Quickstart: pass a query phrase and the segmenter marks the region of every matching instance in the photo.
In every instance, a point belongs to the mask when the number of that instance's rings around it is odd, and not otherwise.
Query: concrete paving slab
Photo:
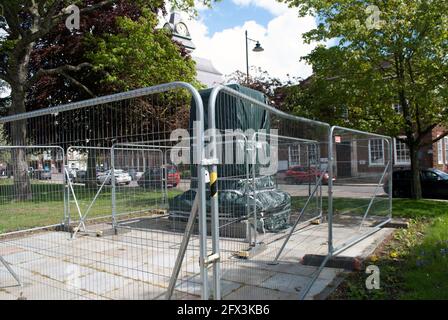
[[[236,291],[243,286],[243,284],[231,281],[228,281],[225,280],[221,281],[221,294],[222,296],[226,296]],[[212,294],[214,293],[213,287],[211,290]]]
[[[31,287],[24,288],[17,296],[17,299],[34,300],[72,300],[76,299],[80,297],[80,295],[75,293],[72,291],[56,288],[52,288],[49,291],[48,285],[44,284],[34,285]]]
[[[200,293],[196,294],[191,294],[178,291],[174,291],[171,300],[200,300],[201,298]],[[158,297],[157,300],[165,300],[165,295],[162,295]]]
[[[76,282],[76,286],[80,289],[93,294],[99,295],[103,295],[108,292],[114,291],[127,285],[132,282],[132,280],[117,276],[109,273],[103,272],[95,272],[79,278]]]
[[[80,296],[83,293],[65,284],[37,274],[28,273],[27,276],[19,275],[23,284],[23,287],[17,286],[5,288],[6,291],[17,299],[38,300],[70,300]]]
[[[305,300],[315,300],[317,295],[322,294],[323,291],[329,289],[329,288],[332,284],[332,280],[330,279],[321,279],[323,280],[318,280],[314,283],[309,292],[305,298]]]
[[[130,283],[123,287],[113,291],[105,294],[106,297],[115,300],[153,300],[162,295],[164,296],[166,292],[166,289],[148,284],[140,282],[134,282]]]
[[[298,294],[292,294],[288,292],[283,292],[266,288],[254,286],[244,286],[239,289],[223,297],[224,300],[238,300],[245,301],[268,300],[298,300]]]
[[[31,251],[20,251],[22,252],[12,253],[14,254],[4,255],[3,257],[10,265],[14,266],[29,262],[31,261],[36,262],[37,262],[46,258],[42,255],[38,253]]]
[[[23,276],[27,295],[32,298],[41,295],[58,299],[163,299],[177,256],[182,233],[150,230],[145,232],[133,230],[127,233],[114,236],[101,237],[81,236],[74,240],[68,240],[65,233],[57,232],[42,233],[4,242],[0,245],[17,264],[17,272]],[[249,260],[241,260],[233,257],[234,252],[247,248],[247,243],[233,239],[221,239],[221,264],[223,273],[222,288],[226,299],[258,300],[267,299],[298,299],[300,289],[306,285],[316,271],[316,267],[300,265],[303,255],[310,253],[326,254],[328,225],[310,226],[293,235],[282,256],[278,265],[270,265],[283,242],[280,238],[282,234],[266,234],[261,237],[268,245],[267,250]],[[190,243],[179,278],[179,285],[175,292],[174,299],[198,299],[200,295],[198,252],[199,248],[198,239],[196,235]],[[325,268],[307,298],[312,298],[330,285],[333,280],[338,277],[339,270]],[[365,240],[358,246],[344,252],[355,255],[369,251],[382,241],[386,233],[377,233],[377,239],[373,237]],[[346,241],[347,237],[357,234],[356,230],[338,225],[336,241]],[[18,297],[20,292],[14,289],[2,293],[6,296]],[[51,293],[53,288],[57,288],[57,293]],[[78,270],[74,277],[73,270]]]
[[[252,285],[257,286],[274,275],[275,273],[271,271],[259,269],[241,268],[236,267],[231,269],[223,266],[224,271],[222,277],[223,279],[244,284]]]
[[[379,231],[368,238],[360,242],[354,246],[340,254],[344,256],[365,258],[372,254],[381,243],[394,232],[394,229],[388,228],[384,228]]]
[[[262,283],[261,286],[262,287],[279,291],[283,292],[292,293],[292,294],[297,293],[309,283],[311,279],[310,277],[301,276],[297,275],[285,274],[279,273],[281,274],[276,274]]]
[[[9,255],[16,253],[23,252],[26,250],[17,246],[2,246],[0,243],[0,256],[4,256]]]
[[[75,280],[76,278],[85,276],[91,274],[95,272],[95,270],[88,268],[75,264],[70,263],[57,259],[48,258],[46,259],[41,259],[38,261],[31,261],[21,265],[20,266],[21,269],[25,269],[31,273],[34,274],[64,283]]]
[[[275,273],[283,273],[287,274],[304,276],[309,277],[313,275],[317,270],[318,269],[314,267],[301,265],[299,262],[287,263],[282,261],[282,262],[276,265],[268,265],[264,264],[262,267]]]
[[[17,300],[17,297],[11,294],[3,289],[0,289],[0,300]]]

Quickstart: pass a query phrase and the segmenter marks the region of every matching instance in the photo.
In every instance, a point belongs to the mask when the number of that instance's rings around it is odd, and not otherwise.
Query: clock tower
[[[170,16],[169,22],[166,22],[163,26],[164,29],[168,30],[171,35],[173,40],[182,44],[187,51],[188,51],[192,58],[196,63],[196,68],[197,74],[196,79],[200,82],[208,87],[212,87],[218,84],[223,84],[224,82],[223,76],[214,66],[211,60],[191,55],[196,48],[196,47],[192,41],[192,38],[187,24],[184,22],[179,14],[174,12]]]
[[[169,22],[165,23],[164,28],[169,31],[172,35],[173,40],[181,43],[185,48],[191,52],[197,48],[192,41],[191,35],[188,28],[186,23],[182,21],[181,16],[175,12],[171,14]]]

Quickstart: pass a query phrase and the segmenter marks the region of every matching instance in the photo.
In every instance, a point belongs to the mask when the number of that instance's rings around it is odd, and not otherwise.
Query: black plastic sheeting
[[[245,159],[243,163],[218,165],[218,198],[220,219],[232,219],[243,220],[253,216],[253,211],[257,212],[259,223],[257,227],[260,231],[278,231],[288,227],[291,208],[291,199],[289,194],[275,188],[275,181],[273,177],[260,177],[259,172],[259,165],[248,164]],[[257,132],[264,130],[265,134],[269,134],[271,126],[268,112],[245,101],[230,96],[221,92],[218,96],[216,112],[216,128],[223,132],[239,129],[243,132],[250,130]],[[197,179],[192,179],[190,191],[169,200],[170,214],[174,217],[188,220],[196,193]],[[260,92],[238,85],[230,85],[229,87],[244,94],[264,103],[266,102],[266,97]],[[208,130],[208,104],[211,90],[205,90],[200,92],[204,104],[205,120],[204,127]],[[190,114],[190,128],[194,127],[192,122],[196,120],[196,108],[193,102]],[[207,188],[207,215],[210,216],[209,186]],[[191,166],[192,177],[197,176],[197,166]],[[222,159],[226,159],[225,148],[222,147]],[[255,169],[255,184],[253,179]],[[232,155],[235,160],[237,155]],[[233,152],[236,152],[236,146]]]

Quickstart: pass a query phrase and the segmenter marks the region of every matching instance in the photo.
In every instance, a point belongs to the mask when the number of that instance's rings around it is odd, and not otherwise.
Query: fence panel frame
[[[393,196],[392,191],[389,192],[389,213],[387,219],[378,225],[371,231],[356,238],[349,242],[342,244],[339,248],[334,248],[333,241],[333,216],[334,218],[333,191],[334,165],[336,164],[336,160],[334,154],[335,149],[334,146],[335,143],[334,134],[337,129],[356,134],[366,135],[380,139],[387,142],[389,147],[389,161],[387,165],[385,165],[385,173],[389,170],[388,181],[390,190],[392,190],[393,178],[393,137],[383,135],[337,126],[333,126],[330,131],[329,142],[329,173],[328,196],[328,254],[334,256],[339,254],[381,229],[381,228],[392,220],[392,206]],[[375,194],[371,198],[371,202],[364,215],[367,215],[373,202],[377,196],[375,190]],[[382,180],[385,175],[384,173],[381,179]]]
[[[304,300],[321,273],[330,259],[338,255],[365,239],[381,230],[381,228],[392,220],[392,211],[393,195],[392,190],[393,182],[393,139],[392,137],[339,126],[332,126],[329,133],[328,142],[329,163],[328,168],[329,177],[328,190],[328,254],[323,260],[313,278],[304,289],[300,292],[300,299]],[[344,244],[338,248],[334,248],[333,241],[333,227],[334,205],[333,191],[334,165],[337,164],[334,152],[335,151],[334,146],[335,143],[334,134],[336,130],[344,130],[356,134],[367,135],[381,139],[389,143],[389,152],[390,160],[389,165],[391,168],[388,181],[389,185],[389,213],[387,219],[366,233],[363,234],[351,241]],[[371,198],[375,200],[376,194]]]
[[[241,99],[261,108],[271,114],[271,113],[285,119],[295,121],[299,121],[310,124],[319,125],[326,128],[328,134],[330,133],[331,127],[328,123],[312,120],[288,114],[271,106],[223,85],[218,85],[212,89],[209,99],[208,110],[208,123],[211,134],[208,138],[211,148],[211,157],[214,161],[208,165],[210,165],[210,173],[216,176],[218,175],[217,159],[216,114],[217,101],[220,93],[224,93],[238,99]],[[212,247],[213,251],[219,254],[220,249],[219,220],[219,209],[218,196],[211,198],[212,234]],[[213,281],[215,296],[215,300],[221,300],[221,268],[219,260],[213,264]]]
[[[209,299],[209,290],[207,268],[208,257],[207,256],[207,232],[206,209],[206,188],[205,175],[206,171],[205,167],[209,161],[205,157],[205,152],[204,147],[205,143],[204,132],[204,107],[202,99],[197,89],[190,84],[185,82],[174,82],[163,84],[116,94],[95,98],[88,100],[38,110],[0,118],[0,124],[5,124],[16,121],[33,119],[37,117],[75,110],[135,98],[171,91],[171,90],[184,89],[189,92],[196,106],[195,139],[196,150],[195,159],[197,159],[198,185],[198,189],[199,201],[198,205],[200,244],[200,250],[201,288],[201,298],[205,300]],[[65,213],[67,208],[64,208]]]
[[[221,300],[222,296],[221,279],[219,205],[217,193],[211,196],[211,255],[208,250],[207,238],[206,174],[208,170],[212,181],[218,176],[218,169],[216,111],[219,94],[223,93],[256,106],[267,112],[268,116],[272,114],[282,119],[319,126],[324,129],[326,137],[316,143],[327,143],[328,149],[328,210],[327,214],[328,222],[328,253],[318,270],[317,274],[301,293],[301,299],[305,298],[307,294],[330,258],[337,255],[378,231],[392,219],[393,151],[393,141],[392,137],[336,126],[332,127],[327,123],[295,116],[284,112],[228,87],[221,85],[214,87],[211,92],[208,103],[208,119],[210,135],[205,136],[204,119],[204,105],[200,94],[192,85],[182,82],[174,82],[155,86],[69,104],[0,118],[0,125],[57,113],[69,111],[161,93],[176,89],[185,89],[190,93],[196,106],[196,118],[193,142],[195,153],[193,158],[198,160],[192,165],[197,166],[197,213],[199,224],[199,257],[201,288],[201,296],[202,300],[208,300],[211,295],[209,284],[208,269],[211,265],[213,269],[212,287],[214,292],[214,299]],[[388,143],[390,160],[382,177],[379,185],[386,176],[387,167],[391,168],[388,176],[389,190],[389,213],[386,220],[369,231],[335,249],[333,241],[334,188],[333,184],[335,159],[334,152],[334,134],[336,130],[342,130],[356,134],[362,134],[382,139]],[[57,149],[62,151],[64,162],[63,186],[64,218],[60,226],[69,227],[71,222],[68,165],[68,151],[77,146],[69,146],[66,153],[61,146],[0,146],[0,150],[9,149],[25,149],[30,148]],[[147,148],[143,141],[136,144],[116,143],[111,148],[112,210],[113,226],[115,226],[115,215],[116,207],[114,149],[121,150],[119,146],[127,146],[139,148]],[[322,176],[316,181],[316,186],[308,199],[307,204],[313,195],[321,194],[317,204],[320,209],[320,216],[323,216],[322,203]],[[167,151],[152,149],[137,149],[139,150],[160,151],[165,165],[167,164]],[[208,159],[205,153],[205,141],[209,143],[211,153]],[[321,151],[318,147],[319,172],[322,170]],[[372,203],[377,196],[375,192],[367,209],[364,216],[368,214]],[[165,181],[168,173],[164,169]],[[179,262],[180,257],[176,263],[175,271]],[[191,213],[192,222],[195,216]],[[290,234],[294,233],[294,225]],[[185,236],[191,231],[186,230]],[[90,147],[78,147],[87,149]],[[249,172],[246,172],[249,180]],[[48,228],[50,226],[37,228]],[[276,259],[280,256],[281,250]],[[257,242],[255,237],[254,244]]]

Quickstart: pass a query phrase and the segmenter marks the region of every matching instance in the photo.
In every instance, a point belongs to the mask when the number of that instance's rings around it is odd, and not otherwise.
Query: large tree
[[[54,41],[59,39],[55,36],[55,31],[60,31],[62,35],[67,32],[65,28],[65,21],[73,13],[65,8],[70,5],[79,5],[81,20],[92,14],[97,14],[105,10],[109,12],[119,10],[124,1],[116,0],[72,0],[68,1],[40,0],[4,0],[2,4],[4,18],[0,22],[0,26],[2,37],[0,45],[0,80],[7,82],[11,90],[11,101],[7,109],[7,115],[16,115],[49,104],[34,104],[29,102],[37,97],[40,92],[35,89],[45,82],[49,88],[54,88],[53,103],[58,99],[62,102],[78,100],[95,94],[96,88],[89,87],[89,81],[83,82],[87,70],[91,70],[94,66],[86,55],[80,54],[79,48],[72,48],[78,54],[74,59],[69,55],[54,55]],[[19,199],[29,199],[31,195],[24,150],[18,149],[13,152],[14,163],[15,193]],[[8,129],[9,142],[14,145],[26,145],[29,141],[29,135],[26,121],[14,121]],[[129,2],[145,8],[153,13],[164,6],[164,0],[141,0]],[[168,0],[173,6],[185,10],[190,10],[194,8],[194,0]],[[71,34],[74,38],[73,44],[83,43],[79,39],[86,33],[97,32],[95,28],[94,29],[72,30]],[[93,27],[104,31],[104,25],[109,27],[114,24],[107,24],[107,15]],[[44,59],[33,59],[36,55],[40,58],[45,56],[46,49],[53,55],[50,63]],[[63,87],[67,84],[72,87],[76,86],[76,90],[67,95]],[[68,50],[59,45],[61,53]],[[209,0],[202,0],[206,4],[210,4]]]
[[[361,1],[341,0],[337,1],[317,0],[283,0],[290,5],[299,7],[300,15],[314,14],[319,20],[318,27],[305,35],[306,41],[336,42],[333,46],[319,46],[305,58],[313,66],[315,74],[305,85],[296,88],[295,99],[300,102],[296,111],[309,116],[320,117],[333,123],[342,123],[394,136],[403,141],[409,146],[413,176],[412,191],[413,198],[421,198],[421,191],[418,153],[425,145],[434,143],[446,136],[448,131],[428,143],[425,138],[437,127],[448,125],[448,95],[447,91],[448,77],[448,2],[444,0],[415,0]]]

